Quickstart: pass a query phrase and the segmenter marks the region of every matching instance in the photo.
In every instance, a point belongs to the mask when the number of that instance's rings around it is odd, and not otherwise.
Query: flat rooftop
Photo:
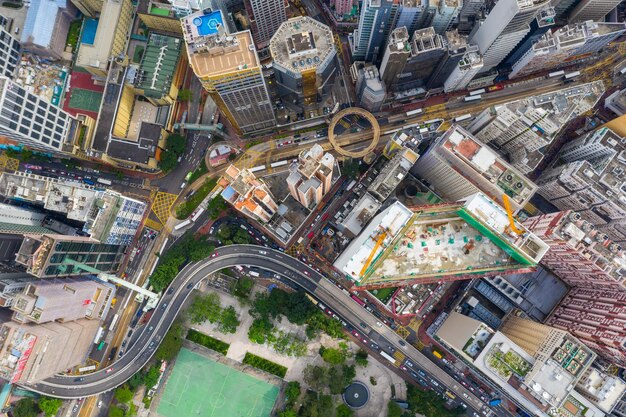
[[[142,122],[139,131],[137,140],[128,140],[112,137],[108,144],[107,153],[110,157],[121,160],[144,164],[148,164],[151,159],[155,157],[157,148],[161,135],[161,126],[157,124]]]
[[[302,72],[325,65],[334,55],[335,49],[333,35],[329,27],[309,17],[296,17],[283,22],[270,40],[270,52],[275,63],[295,72]]]
[[[81,43],[76,61],[76,66],[88,66],[102,68],[106,68],[117,29],[117,24],[125,2],[108,0],[104,2],[99,20],[101,22],[98,26],[93,44]]]
[[[177,66],[182,43],[181,39],[155,33],[151,33],[144,51],[139,70],[136,76],[135,86],[140,89],[144,90],[144,95],[150,97],[161,98],[169,92],[174,74]]]

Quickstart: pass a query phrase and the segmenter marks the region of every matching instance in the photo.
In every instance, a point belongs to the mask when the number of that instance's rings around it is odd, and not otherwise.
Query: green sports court
[[[186,349],[181,349],[171,374],[167,380],[166,385],[157,409],[158,414],[164,417],[269,417],[279,392],[279,387],[260,380]]]
[[[72,88],[70,92],[71,96],[70,95],[69,107],[76,109],[80,109],[92,112],[98,112],[102,98],[102,94],[101,92],[78,88]]]

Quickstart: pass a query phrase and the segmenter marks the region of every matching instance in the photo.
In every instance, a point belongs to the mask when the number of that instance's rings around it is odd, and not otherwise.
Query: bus
[[[480,95],[486,92],[487,91],[483,88],[481,89],[480,89],[472,91],[469,92],[469,96],[473,96]]]
[[[419,109],[417,109],[406,112],[406,116],[409,117],[415,115],[421,114],[424,111],[421,108]]]
[[[191,221],[194,222],[198,220],[198,219],[202,214],[205,210],[204,208],[200,207],[200,208],[196,210],[196,211],[192,216]]]
[[[350,191],[354,186],[355,184],[356,186],[356,180],[352,180],[348,185],[346,189],[346,191]]]
[[[95,371],[96,367],[95,365],[89,365],[91,366],[82,367],[78,369],[78,372],[82,374],[83,373],[91,371]]]
[[[97,181],[98,183],[106,185],[112,185],[112,182],[110,180],[102,178],[98,178]]]
[[[113,331],[115,328],[119,319],[119,314],[115,314],[113,318],[109,327],[109,331]]]
[[[185,181],[188,182],[192,176],[193,174],[192,170],[191,172],[190,170],[185,177]]]
[[[471,118],[473,116],[470,114],[466,114],[457,117],[453,119],[454,122],[458,122],[466,120]]]
[[[178,224],[174,227],[174,230],[179,230],[185,227],[190,224],[191,224],[191,220],[186,220]]]
[[[102,349],[103,349],[105,345],[105,341],[103,339],[99,344],[97,348],[97,351],[102,351]]]
[[[475,95],[473,96],[466,96],[464,99],[465,102],[476,101],[483,99],[481,95]]]
[[[93,180],[84,178],[83,181],[86,184],[91,185],[95,185],[95,182]]]
[[[250,270],[249,272],[248,270],[248,274],[253,277],[258,277],[260,276],[258,272]]]
[[[548,77],[551,78],[552,78],[565,75],[565,71],[561,71],[563,70],[549,73]]]
[[[620,75],[622,75],[626,74],[626,67],[624,67],[624,68],[620,70]]]
[[[103,327],[99,327],[99,328],[94,339],[94,344],[98,344],[100,341],[104,332],[104,328]]]
[[[395,364],[396,361],[395,358],[394,358],[385,352],[385,351],[382,350],[379,352],[382,357],[383,357],[393,364]]]
[[[352,295],[351,298],[358,304],[363,307],[365,306],[365,302],[355,295]]]

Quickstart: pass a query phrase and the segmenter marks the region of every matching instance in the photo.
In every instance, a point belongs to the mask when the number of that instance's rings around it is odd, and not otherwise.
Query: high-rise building
[[[70,0],[82,14],[89,18],[97,18],[99,14],[102,10],[104,0]]]
[[[17,67],[20,60],[22,49],[18,40],[14,37],[13,37],[4,24],[0,24],[0,76],[5,76],[11,79],[13,79],[17,73]],[[0,20],[2,17],[0,14]]]
[[[335,12],[338,16],[342,17],[351,13],[354,7],[354,0],[335,0],[334,4],[335,6]]]
[[[626,291],[621,290],[617,291],[613,288],[595,288],[588,285],[584,287],[574,287],[570,291],[555,309],[547,321],[548,325],[567,330],[610,363],[615,363],[621,366],[626,366],[626,330],[622,324],[626,317]]]
[[[11,307],[16,295],[22,292],[29,284],[35,280],[33,276],[25,273],[17,272],[9,272],[0,274],[0,307]]]
[[[609,96],[605,98],[604,104],[607,109],[615,113],[616,115],[621,116],[626,114],[626,88],[621,90],[617,90]]]
[[[483,58],[483,67],[480,72],[488,72],[501,63],[504,59],[523,39],[530,30],[529,25],[543,7],[549,4],[549,0],[498,0],[478,29],[470,36],[470,43],[476,44]]]
[[[570,286],[579,287],[610,288],[621,289],[626,278],[626,253],[620,245],[609,240],[607,235],[594,229],[591,224],[583,220],[578,213],[569,210],[532,217],[524,221],[524,225],[549,245],[550,249],[542,260],[542,264],[546,266]]]
[[[25,21],[22,29],[20,41],[24,50],[47,58],[56,59],[62,59],[65,50],[67,38],[71,22],[76,19],[78,9],[68,0],[32,0],[27,8]]]
[[[290,173],[286,180],[291,196],[302,205],[308,208],[312,208],[320,204],[324,196],[329,192],[332,185],[332,179],[335,159],[333,155],[329,153],[325,153],[323,148],[317,144],[309,149],[301,152],[298,158],[297,162],[292,163],[289,169]]]
[[[28,273],[40,278],[49,278],[93,274],[93,271],[87,269],[94,268],[101,272],[115,274],[119,269],[123,259],[126,246],[100,243],[90,238],[81,236],[70,236],[50,234],[37,235],[33,234],[25,234],[23,242],[16,256],[16,262],[26,267]],[[87,266],[83,269],[75,263]]]
[[[464,0],[460,11],[457,18],[457,28],[461,34],[470,34],[478,21],[483,20],[486,14],[486,9],[487,3],[483,0]]]
[[[220,12],[199,12],[188,16],[181,20],[190,65],[199,79],[222,113],[239,132],[246,134],[275,127],[276,123],[272,105],[256,50],[253,43],[250,30],[227,35]],[[217,22],[214,28],[209,26],[209,22]]]
[[[503,194],[508,196],[513,211],[517,212],[525,206],[537,190],[537,186],[509,164],[493,150],[478,140],[468,132],[459,126],[455,125],[449,129],[430,146],[428,150],[417,162],[411,172],[418,177],[426,179],[438,194],[450,201],[458,201],[479,192],[485,193],[489,197],[503,206]]]
[[[456,30],[452,31],[448,31],[443,35],[445,47],[445,52],[439,63],[429,78],[428,83],[428,88],[430,89],[443,87],[444,84],[448,78],[458,66],[468,50],[469,46],[467,43],[467,36],[458,34],[460,33]]]
[[[36,150],[58,154],[64,154],[72,151],[72,145],[79,135],[80,122],[68,113],[38,96],[27,91],[7,77],[0,76],[0,133],[16,145],[23,145]]]
[[[268,47],[271,39],[277,31],[282,23],[287,20],[286,9],[288,3],[284,0],[245,0],[246,9],[249,15],[252,32],[257,50],[262,51]]]
[[[401,89],[410,89],[424,86],[427,82],[445,55],[447,48],[443,36],[437,34],[433,28],[428,28],[416,30],[413,34],[411,41],[411,54],[403,71],[398,81]]]
[[[416,30],[423,27],[425,22],[427,21],[430,15],[428,4],[428,0],[400,0],[399,8],[396,19],[395,28],[406,27],[408,33],[411,34]]]
[[[450,92],[465,89],[472,80],[481,70],[483,66],[483,59],[476,45],[468,45],[467,49],[461,59],[444,82],[444,92]]]
[[[603,21],[605,16],[620,4],[621,0],[577,0],[575,6],[567,16],[568,22],[580,22],[590,20],[601,22]]]
[[[283,95],[291,95],[307,104],[314,103],[321,94],[326,93],[333,85],[332,81],[336,73],[336,51],[332,32],[329,27],[309,17],[296,17],[282,23],[272,38],[269,46],[271,55],[273,59],[273,67],[276,81]]]
[[[182,36],[182,28],[180,22],[181,15],[171,2],[164,0],[139,0],[137,6],[137,15],[141,20],[149,29],[156,30],[161,33],[169,33]]]
[[[80,46],[76,60],[76,64],[89,72],[94,76],[99,78],[105,81],[109,66],[109,58],[113,57],[117,58],[120,54],[125,52],[126,46],[133,22],[133,5],[131,0],[105,0],[98,20],[96,20],[96,32],[91,42],[87,41],[83,41]]]
[[[217,183],[222,188],[221,195],[228,202],[237,210],[246,215],[251,217],[256,220],[267,223],[278,209],[278,207],[268,186],[247,169],[239,169],[231,164]]]
[[[621,244],[626,244],[626,227],[623,222],[626,217],[626,198],[622,189],[626,167],[626,163],[621,156],[626,150],[623,144],[623,139],[608,128],[602,128],[573,140],[564,145],[558,155],[558,162],[551,168],[545,171],[538,181],[540,187],[538,192],[560,210],[575,210],[587,221],[606,234],[614,241]]]
[[[533,271],[549,247],[532,233],[516,222],[515,227],[522,231],[521,235],[512,232],[507,212],[484,194],[478,193],[460,202],[418,206],[409,209],[397,201],[372,219],[369,223],[336,260],[334,266],[345,274],[355,287],[361,289],[371,289],[470,279],[479,274],[483,276]]]
[[[626,383],[620,377],[616,376],[610,375],[596,368],[591,367],[585,371],[578,383],[576,389],[579,393],[589,400],[605,413],[611,413],[613,409],[617,406],[620,400],[623,396],[626,389]]]
[[[21,324],[10,321],[0,324],[0,332],[3,336],[0,340],[0,378],[7,380],[12,383],[35,383],[80,364],[84,362],[89,351],[93,345],[93,341],[101,322],[97,320],[82,319],[75,321],[61,323],[53,322],[41,324]]]
[[[353,60],[357,60],[375,63],[382,58],[383,51],[385,47],[385,32],[389,32],[392,28],[393,20],[392,11],[394,4],[394,0],[363,0],[360,15],[358,27],[349,38],[351,47]]]
[[[356,94],[359,106],[364,108],[372,112],[380,111],[386,96],[386,90],[385,85],[380,78],[378,69],[373,65],[368,65],[358,70],[358,76],[356,84]]]
[[[100,321],[105,318],[115,293],[115,285],[90,279],[78,278],[68,278],[61,280],[49,280],[33,282],[27,285],[23,292],[14,296],[11,308],[13,312],[12,320],[22,323],[33,323],[40,324],[54,321],[65,322],[86,318]]]
[[[559,28],[553,32],[547,32],[533,43],[512,65],[512,71],[508,78],[527,75],[550,68],[557,68],[564,65],[571,65],[574,61],[585,58],[591,54],[597,52],[626,31],[626,25],[622,23],[598,23],[591,21],[580,22]]]
[[[437,34],[443,35],[448,31],[452,29],[452,26],[455,22],[463,4],[463,0],[438,0],[430,6],[435,9],[431,23],[432,26]]]
[[[395,28],[390,35],[387,44],[380,66],[380,73],[383,83],[390,89],[395,89],[398,81],[398,77],[403,71],[408,59],[411,54],[411,45],[409,41],[409,36],[406,26]]]
[[[406,176],[411,168],[419,158],[419,154],[408,148],[403,147],[395,152],[393,157],[384,166],[375,179],[368,188],[368,192],[373,196],[377,198],[380,202],[384,202],[395,190],[398,185]]]

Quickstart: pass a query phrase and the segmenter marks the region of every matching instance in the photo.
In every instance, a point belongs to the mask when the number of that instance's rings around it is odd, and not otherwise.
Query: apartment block
[[[456,21],[459,13],[463,5],[463,0],[439,0],[439,1],[431,3],[431,7],[434,11],[431,24],[437,34],[444,35],[447,31],[451,30],[453,25]]]
[[[182,36],[182,27],[180,23],[180,18],[190,13],[181,13],[180,8],[175,6],[175,4],[185,2],[170,2],[163,0],[139,0],[137,7],[137,15],[148,28],[156,31],[174,34],[178,36]]]
[[[447,48],[443,37],[435,32],[434,28],[431,27],[417,30],[413,33],[411,41],[411,53],[403,70],[398,79],[399,89],[406,90],[415,88],[424,87],[439,64],[446,54]]]
[[[232,205],[235,209],[248,216],[258,221],[266,223],[272,218],[278,207],[269,188],[262,180],[258,179],[248,169],[239,169],[233,165],[230,165],[217,183],[222,189],[221,194],[224,199]]]
[[[517,212],[525,206],[537,190],[536,185],[508,163],[493,150],[462,128],[455,125],[450,128],[431,145],[427,152],[422,155],[415,165],[411,172],[415,175],[426,180],[437,193],[450,201],[459,201],[478,192],[482,192],[499,204],[503,205],[503,194],[508,196],[513,212]]]
[[[288,3],[284,0],[245,0],[245,4],[248,14],[256,47],[260,51],[267,48],[272,37],[276,33],[283,22],[287,21],[286,8]]]
[[[9,272],[0,274],[0,307],[11,307],[16,295],[23,292],[28,285],[36,279],[33,276],[25,273],[17,272]]]
[[[29,283],[22,292],[14,296],[11,308],[13,312],[12,320],[21,323],[33,323],[40,324],[54,321],[59,322],[65,322],[83,319],[93,319],[99,321],[105,318],[115,293],[115,285],[90,279],[78,278],[68,278],[61,280],[48,280]]]
[[[393,0],[363,0],[360,15],[358,27],[349,38],[353,60],[358,61],[363,61],[371,63],[377,63],[382,57],[385,46],[385,32],[389,32],[393,28],[392,9],[398,7]]]
[[[466,89],[469,84],[476,75],[480,72],[483,67],[483,59],[476,45],[468,45],[467,51],[463,55],[458,63],[444,81],[443,86],[445,92],[449,92]]]
[[[465,57],[469,47],[466,36],[459,34],[458,30],[448,31],[443,34],[443,37],[446,48],[443,56],[434,71],[430,76],[427,84],[428,88],[441,88],[449,77],[458,66],[462,59]]]
[[[22,48],[19,41],[7,30],[5,26],[0,25],[0,76],[4,76],[12,80],[17,74],[17,68],[21,58]]]
[[[532,217],[524,221],[524,225],[550,246],[550,249],[541,262],[571,287],[586,287],[592,284],[594,288],[609,288],[622,289],[624,280],[626,276],[626,254],[621,245],[611,241],[606,234],[594,229],[593,225],[583,219],[578,213],[571,211],[565,211]]]
[[[315,207],[321,203],[323,198],[330,190],[332,186],[332,181],[335,159],[333,155],[329,153],[325,153],[323,148],[317,144],[309,149],[301,152],[298,158],[297,162],[292,163],[289,169],[290,173],[286,180],[291,196],[297,201],[305,207],[310,208]]]
[[[244,134],[275,128],[276,122],[275,117],[259,59],[250,31],[227,34],[220,12],[203,11],[188,16],[181,20],[190,65],[206,90],[216,103],[222,114],[226,116],[235,129]],[[209,21],[216,22],[215,29],[209,28]]]
[[[359,106],[363,107],[371,112],[379,112],[386,97],[386,90],[384,82],[380,78],[379,70],[374,65],[368,65],[358,70],[358,77],[356,83],[356,94]]]
[[[411,54],[411,48],[409,40],[409,34],[406,27],[402,26],[395,29],[391,32],[386,47],[380,66],[381,79],[386,86],[391,89],[395,89],[399,80],[398,76],[402,73]]]
[[[75,321],[62,323],[52,322],[37,325],[31,324],[21,324],[14,322],[5,322],[0,325],[0,377],[12,383],[35,383],[80,364],[84,361],[92,346],[94,338],[100,325],[100,321],[83,319]]]
[[[354,5],[354,0],[335,0],[334,4],[335,8],[335,12],[338,16],[342,17],[352,12]]]
[[[425,26],[425,24],[430,18],[432,14],[430,9],[428,0],[399,0],[399,9],[396,16],[395,28],[405,27],[410,35],[415,32],[415,30],[419,29]]]
[[[397,151],[394,155],[384,166],[374,180],[368,187],[368,192],[373,196],[377,198],[380,202],[384,202],[395,190],[399,183],[405,178],[409,171],[415,164],[419,157],[417,153],[410,149],[404,147]]]
[[[626,112],[626,89],[621,89],[623,90],[618,90],[613,93],[606,98],[604,103],[605,107],[619,116],[623,116]]]
[[[589,400],[605,413],[611,413],[618,404],[623,395],[626,390],[626,384],[622,379],[617,376],[610,375],[596,368],[589,368],[583,375],[576,386],[576,390],[582,395]]]

